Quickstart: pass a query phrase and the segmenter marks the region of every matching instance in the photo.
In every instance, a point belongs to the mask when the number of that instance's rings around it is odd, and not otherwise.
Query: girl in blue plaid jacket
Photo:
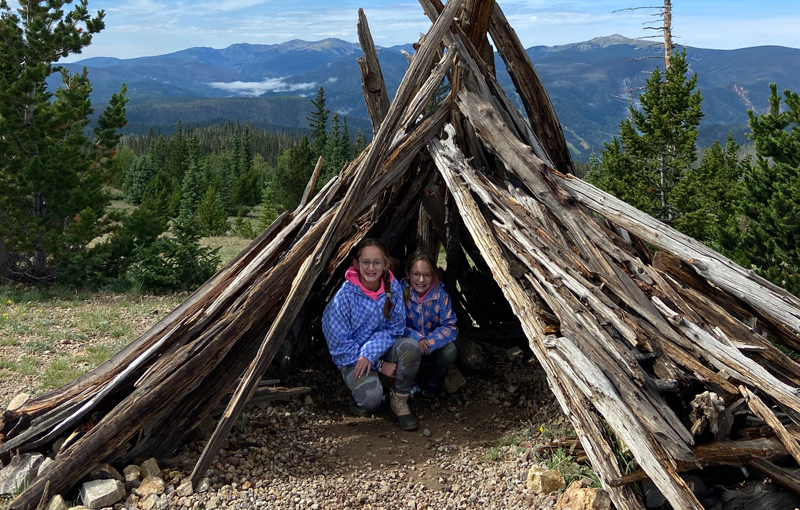
[[[407,401],[419,367],[421,355],[416,341],[404,337],[406,311],[402,295],[402,288],[390,270],[390,260],[382,243],[376,239],[366,239],[359,244],[352,266],[346,272],[345,281],[325,308],[322,319],[322,328],[331,355],[351,393],[350,409],[355,415],[368,416],[379,407],[383,394],[379,373],[395,380],[389,394],[391,408],[403,430],[415,430],[419,421],[410,411]]]

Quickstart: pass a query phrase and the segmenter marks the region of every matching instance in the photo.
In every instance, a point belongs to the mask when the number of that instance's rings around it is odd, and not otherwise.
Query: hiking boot
[[[368,411],[363,407],[357,404],[353,396],[351,395],[349,403],[349,409],[352,414],[356,416],[364,417],[368,417],[372,416],[372,412]]]
[[[401,395],[396,393],[394,389],[392,389],[389,394],[390,406],[393,413],[397,418],[399,426],[404,430],[408,431],[417,430],[419,423],[417,417],[412,414],[408,405],[409,394]]]

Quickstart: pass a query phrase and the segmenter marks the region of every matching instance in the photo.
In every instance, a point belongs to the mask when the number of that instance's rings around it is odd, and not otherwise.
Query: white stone
[[[11,458],[11,462],[0,471],[0,494],[16,494],[30,482],[34,479],[38,472],[38,467],[43,461],[44,457],[39,453],[26,453]]]
[[[14,397],[8,405],[7,410],[12,411],[17,409],[21,407],[29,400],[30,396],[26,393],[20,393]]]
[[[181,483],[176,490],[178,496],[191,496],[194,492],[191,481],[186,481]]]
[[[45,457],[41,464],[38,466],[37,473],[37,477],[44,473],[47,468],[55,461],[49,457]]]
[[[141,464],[141,474],[143,479],[151,476],[159,478],[163,477],[162,476],[161,471],[155,458],[150,458]]]
[[[124,484],[118,480],[94,480],[83,484],[80,491],[81,499],[84,506],[91,508],[98,508],[110,506],[124,498],[125,494]]]
[[[45,510],[67,510],[67,506],[62,496],[60,495],[54,495],[50,500]]]
[[[195,491],[197,493],[203,493],[207,492],[210,488],[210,481],[207,477],[202,479],[201,479]]]

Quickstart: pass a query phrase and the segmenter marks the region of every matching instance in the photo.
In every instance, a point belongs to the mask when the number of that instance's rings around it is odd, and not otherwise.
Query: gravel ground
[[[205,443],[188,443],[179,454],[186,468],[164,470],[168,488],[162,503],[174,508],[336,509],[341,508],[431,509],[480,508],[547,508],[555,504],[555,496],[536,496],[524,486],[529,467],[538,461],[529,452],[549,424],[559,426],[565,422],[537,364],[521,360],[513,364],[499,355],[488,370],[466,375],[469,386],[436,401],[412,401],[412,409],[420,416],[420,430],[406,433],[398,428],[384,404],[373,418],[352,417],[347,410],[348,394],[332,363],[320,357],[282,382],[286,387],[309,386],[312,390],[308,396],[289,403],[247,409],[207,474],[207,483],[194,494],[180,497],[175,490],[187,475]]]

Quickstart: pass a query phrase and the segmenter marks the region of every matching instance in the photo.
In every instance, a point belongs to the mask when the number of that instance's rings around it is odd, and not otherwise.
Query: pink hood
[[[351,266],[347,270],[345,276],[346,280],[360,288],[364,294],[376,301],[377,301],[380,295],[385,292],[383,277],[380,281],[380,288],[376,291],[369,290],[364,286],[360,280],[358,272],[356,268]],[[394,276],[389,270],[390,282],[394,281]]]

